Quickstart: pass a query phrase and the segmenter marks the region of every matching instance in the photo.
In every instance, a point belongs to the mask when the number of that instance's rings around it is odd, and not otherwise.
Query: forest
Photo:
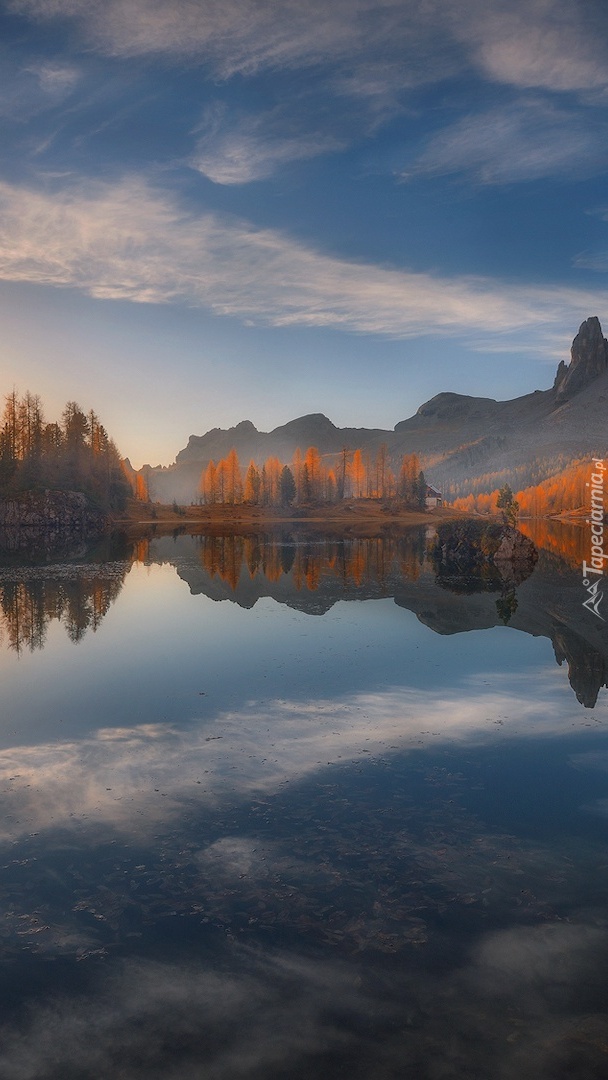
[[[245,505],[267,507],[307,506],[338,503],[349,498],[397,501],[407,509],[425,509],[427,485],[417,454],[404,455],[395,471],[386,446],[382,445],[374,456],[359,449],[352,451],[345,448],[339,454],[321,455],[316,447],[310,445],[304,454],[297,448],[290,465],[271,455],[260,467],[252,459],[247,467],[243,467],[234,448],[219,462],[211,460],[202,471],[199,479],[197,501],[203,505]],[[133,472],[130,476],[133,493],[140,500],[147,501],[150,497],[145,474]]]
[[[575,461],[557,474],[535,485],[529,486],[515,493],[514,497],[518,504],[520,517],[543,517],[578,510],[585,507],[588,502],[588,485],[590,470],[590,461]],[[472,512],[492,514],[498,514],[497,500],[501,489],[497,488],[489,493],[470,494],[463,498],[456,498],[452,504],[456,509]]]
[[[28,392],[21,398],[14,389],[5,399],[5,406],[0,425],[0,496],[7,497],[26,491],[58,490],[83,492],[98,509],[105,511],[123,509],[130,494],[130,489],[122,470],[120,454],[94,411],[84,412],[75,401],[66,403],[60,421],[49,422],[45,418],[41,398]]]

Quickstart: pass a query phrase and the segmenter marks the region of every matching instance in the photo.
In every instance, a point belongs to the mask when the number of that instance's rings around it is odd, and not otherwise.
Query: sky
[[[2,391],[40,394],[48,420],[58,418],[67,399],[95,412],[133,465],[171,463],[190,435],[249,419],[265,431],[308,412],[323,412],[338,425],[391,428],[443,390],[505,399],[549,386],[582,320],[596,314],[608,329],[608,6],[601,0],[235,0],[4,0],[0,5],[0,364]]]

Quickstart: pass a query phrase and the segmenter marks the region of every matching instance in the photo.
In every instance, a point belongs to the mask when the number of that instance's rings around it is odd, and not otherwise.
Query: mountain
[[[175,464],[167,468],[143,468],[153,500],[187,502],[196,499],[200,476],[210,460],[219,461],[234,447],[243,466],[253,459],[260,467],[267,457],[274,456],[284,463],[290,462],[297,447],[304,453],[308,446],[315,446],[323,456],[338,455],[344,448],[365,450],[373,456],[383,443],[395,465],[403,454],[417,453],[429,481],[454,496],[472,491],[489,491],[506,482],[519,489],[547,478],[578,458],[607,452],[606,407],[608,400],[608,345],[597,316],[583,322],[572,344],[570,364],[560,362],[552,388],[504,401],[444,392],[420,406],[415,415],[396,424],[394,430],[337,427],[321,413],[302,416],[267,433],[258,431],[248,419],[229,429],[213,429],[201,436],[190,436],[187,446],[178,453]]]

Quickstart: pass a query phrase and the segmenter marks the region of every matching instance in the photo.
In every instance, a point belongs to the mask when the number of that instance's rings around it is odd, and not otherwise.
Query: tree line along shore
[[[398,503],[402,508],[417,511],[426,509],[429,488],[416,453],[403,455],[396,465],[389,457],[387,446],[381,445],[373,457],[360,449],[351,450],[345,447],[339,454],[322,455],[315,446],[309,446],[304,453],[298,448],[290,463],[282,462],[278,457],[270,456],[260,465],[253,460],[245,467],[240,463],[236,449],[232,448],[225,457],[217,461],[211,460],[202,467],[192,503],[207,507],[238,506],[277,508],[319,507],[337,505],[349,500],[375,500]],[[129,480],[134,497],[142,502],[154,501],[147,469],[136,472],[125,463],[125,474]]]

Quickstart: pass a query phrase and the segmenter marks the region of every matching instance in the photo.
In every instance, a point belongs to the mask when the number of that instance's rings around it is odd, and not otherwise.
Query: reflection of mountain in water
[[[408,609],[437,634],[452,634],[504,625],[551,640],[557,663],[567,662],[571,686],[582,704],[592,709],[603,686],[608,686],[608,626],[581,605],[585,597],[578,560],[585,530],[543,525],[541,531],[526,527],[541,552],[533,573],[511,577],[504,567],[480,570],[480,589],[453,582],[431,558],[436,546],[434,530],[414,529],[371,539],[329,536],[304,528],[246,535],[186,535],[158,536],[97,554],[100,562],[0,569],[0,640],[13,650],[42,648],[52,619],[62,623],[72,641],[78,642],[88,630],[95,631],[119,593],[132,561],[172,564],[193,593],[251,608],[265,596],[310,615],[323,615],[339,601],[392,597],[398,606]]]
[[[439,582],[429,556],[435,542],[433,534],[415,528],[395,537],[368,539],[339,539],[293,533],[240,536],[195,537],[183,535],[152,539],[146,556],[150,561],[172,563],[193,594],[203,594],[214,600],[229,600],[249,609],[262,597],[268,597],[306,613],[322,615],[340,600],[393,597],[397,605],[412,610],[423,623],[441,635],[505,625],[552,641],[557,663],[567,662],[571,685],[580,703],[592,709],[602,686],[608,686],[608,627],[581,606],[584,598],[580,577],[568,547],[567,561],[558,558],[554,535],[547,549],[542,548],[534,572],[518,583],[515,591],[501,592],[501,577],[497,574],[494,589],[457,593]]]
[[[64,565],[40,569],[30,568],[21,570],[3,571],[0,577],[0,642],[20,654],[25,648],[33,651],[44,647],[50,622],[56,620],[64,626],[69,638],[76,644],[89,629],[95,632],[122,588],[130,564],[121,562],[98,565]]]
[[[149,555],[151,561],[172,563],[193,594],[203,593],[216,601],[228,599],[245,608],[251,608],[261,597],[269,597],[290,607],[312,615],[323,615],[339,600],[391,597],[402,578],[414,581],[418,578],[426,558],[425,530],[414,529],[396,538],[339,538],[288,531],[273,533],[244,535],[159,537],[150,542]]]

